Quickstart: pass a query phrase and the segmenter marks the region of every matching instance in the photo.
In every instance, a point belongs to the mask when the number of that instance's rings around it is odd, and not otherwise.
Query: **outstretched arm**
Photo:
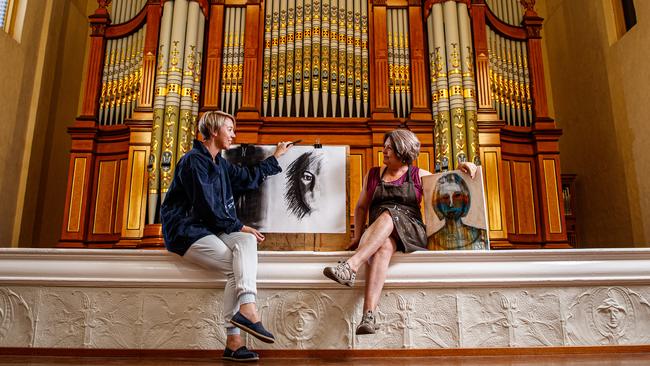
[[[238,192],[243,192],[259,188],[259,185],[269,176],[274,175],[282,171],[280,167],[277,159],[286,153],[291,146],[290,142],[279,142],[273,155],[262,161],[252,167],[244,167],[226,162],[228,175],[232,185],[233,191]]]

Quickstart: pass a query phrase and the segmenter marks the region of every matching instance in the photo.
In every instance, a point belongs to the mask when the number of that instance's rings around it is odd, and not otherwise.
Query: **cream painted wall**
[[[0,136],[0,198],[3,213],[0,217],[0,246],[7,246],[12,244],[12,234],[14,229],[20,184],[27,132],[25,127],[28,123],[32,112],[31,106],[34,101],[34,92],[40,89],[40,75],[36,75],[37,67],[42,58],[44,52],[40,46],[41,38],[47,34],[43,29],[44,20],[47,7],[40,2],[32,0],[27,3],[27,12],[22,31],[20,44],[10,35],[0,31],[0,86],[0,124],[2,128]]]
[[[62,13],[62,21],[59,39],[59,51],[55,60],[55,72],[51,97],[51,106],[46,113],[51,122],[47,127],[44,149],[39,156],[42,163],[37,167],[40,176],[38,190],[29,203],[35,209],[23,217],[24,224],[20,234],[20,243],[31,244],[35,246],[48,247],[54,246],[60,237],[62,223],[69,164],[70,137],[67,132],[67,127],[71,125],[79,111],[85,71],[85,57],[89,41],[88,15],[93,13],[97,6],[97,0],[67,0]]]
[[[52,246],[58,239],[62,220],[70,142],[65,128],[76,118],[79,102],[82,73],[88,37],[87,15],[95,0],[27,0],[27,8],[21,43],[17,42],[10,36],[0,31],[0,83],[3,87],[0,91],[0,124],[3,132],[0,136],[0,168],[3,172],[0,176],[0,200],[3,204],[3,213],[0,217],[0,246],[31,246],[35,243],[44,246]]]
[[[588,247],[631,246],[646,246],[650,235],[650,224],[643,218],[650,215],[650,185],[648,172],[650,158],[643,148],[650,143],[650,130],[647,126],[647,117],[650,110],[650,50],[650,1],[635,1],[638,24],[618,41],[610,45],[608,25],[611,12],[601,0],[539,0],[537,5],[545,17],[545,48],[547,52],[550,85],[557,124],[564,131],[560,141],[562,172],[578,174],[577,187],[579,239],[582,245]]]

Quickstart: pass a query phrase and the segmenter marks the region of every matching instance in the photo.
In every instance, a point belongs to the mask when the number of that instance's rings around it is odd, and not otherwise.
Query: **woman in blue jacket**
[[[224,315],[227,337],[224,358],[236,361],[249,361],[259,359],[258,355],[245,347],[239,333],[240,328],[264,342],[274,343],[274,336],[263,327],[256,306],[257,243],[264,240],[264,236],[256,229],[243,225],[237,217],[233,192],[238,194],[250,190],[257,189],[266,177],[281,172],[277,159],[288,150],[290,142],[279,142],[273,155],[251,168],[231,164],[221,156],[221,151],[230,147],[235,137],[235,118],[221,111],[209,111],[201,117],[198,128],[205,141],[194,140],[192,149],[179,160],[175,170],[174,177],[161,208],[162,229],[167,249],[182,256],[186,260],[206,268],[224,273],[227,278],[224,294]]]

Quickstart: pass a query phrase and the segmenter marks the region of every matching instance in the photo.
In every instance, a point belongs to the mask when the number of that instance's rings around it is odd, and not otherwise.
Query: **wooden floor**
[[[342,359],[330,358],[326,359],[300,358],[296,359],[286,358],[265,358],[258,362],[259,365],[280,366],[292,365],[296,366],[303,365],[313,366],[324,365],[387,366],[490,366],[645,366],[650,365],[650,353],[644,353],[634,354],[626,353],[624,354],[595,354],[532,356],[487,356],[427,357],[373,358],[352,358]],[[231,366],[237,364],[213,358],[164,358],[140,358],[136,357],[120,358],[102,358],[92,357],[0,356],[0,366],[28,365],[35,366],[60,366],[64,365],[79,366],[85,365],[94,366],[104,365],[113,366],[121,365],[128,366],[162,366],[227,365]]]

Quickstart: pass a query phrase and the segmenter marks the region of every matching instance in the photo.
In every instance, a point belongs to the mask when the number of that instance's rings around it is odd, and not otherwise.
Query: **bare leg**
[[[389,264],[392,257],[396,249],[396,243],[394,239],[389,237],[373,256],[368,266],[368,270],[366,274],[366,282],[364,302],[363,312],[364,314],[368,311],[374,311],[377,307],[386,277]]]
[[[241,336],[238,334],[234,335],[228,335],[226,341],[226,347],[231,350],[235,351],[244,345]]]
[[[258,322],[259,320],[259,316],[256,307],[256,303],[248,303],[240,305],[239,310],[241,314],[254,323]]]
[[[359,246],[355,254],[347,260],[347,262],[353,271],[358,272],[359,268],[363,264],[383,246],[392,233],[394,229],[392,218],[388,211],[384,211],[366,230],[361,238]]]

